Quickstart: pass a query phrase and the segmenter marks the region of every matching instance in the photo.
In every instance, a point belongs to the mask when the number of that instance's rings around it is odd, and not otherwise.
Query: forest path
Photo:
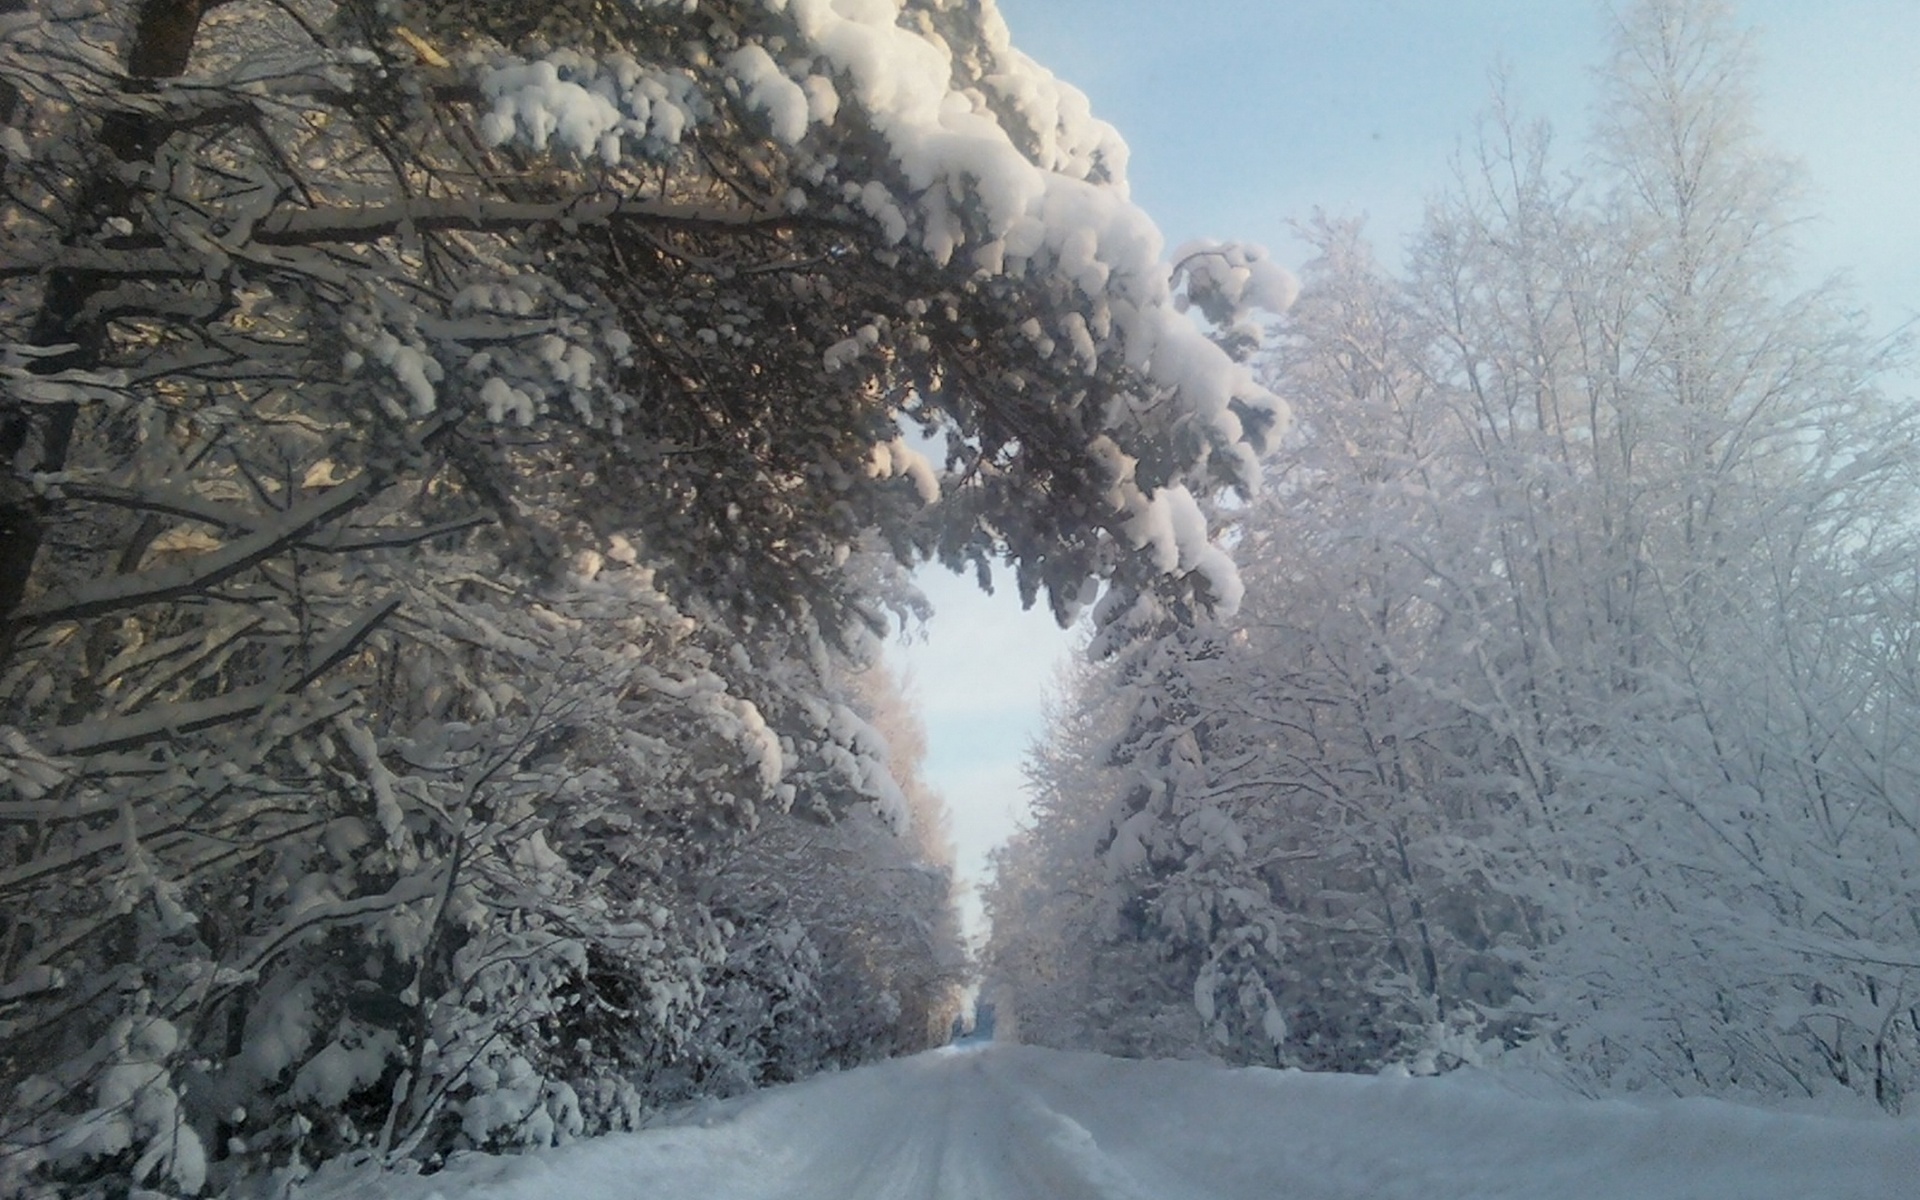
[[[1537,1197],[1591,1200],[1891,1200],[1920,1194],[1920,1120],[1783,1114],[1714,1101],[1595,1101],[1522,1095],[1487,1075],[1422,1079],[1307,1074],[1168,1062],[1138,1062],[1004,1045],[949,1049],[807,1081],[698,1110],[683,1123],[517,1157],[472,1156],[431,1177],[321,1177],[299,1192],[302,1200],[351,1195],[410,1200],[1145,1200],[1436,1200]]]

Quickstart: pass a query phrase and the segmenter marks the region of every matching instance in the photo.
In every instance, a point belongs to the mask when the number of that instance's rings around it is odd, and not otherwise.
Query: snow
[[[765,49],[758,45],[748,44],[736,51],[728,60],[728,69],[740,83],[747,106],[768,116],[775,138],[787,145],[795,145],[804,137],[815,108],[805,87],[786,76]]]
[[[1881,1200],[1910,1194],[1920,1174],[1920,1130],[1912,1120],[1774,1112],[1708,1100],[1598,1101],[1545,1093],[1536,1080],[1469,1072],[1431,1078],[1320,1075],[1175,1062],[1140,1062],[995,1044],[937,1051],[690,1110],[647,1132],[603,1137],[519,1157],[465,1156],[431,1177],[376,1176],[349,1168],[326,1170],[293,1192],[295,1200],[385,1197],[389,1200],[621,1200],[642,1193],[655,1200],[856,1200],[868,1196],[1083,1197],[1171,1200],[1426,1200],[1577,1196],[1587,1200]]]
[[[1216,610],[1223,616],[1232,616],[1244,597],[1244,588],[1230,555],[1210,541],[1205,515],[1189,490],[1181,485],[1158,489],[1148,498],[1129,486],[1119,489],[1125,508],[1133,514],[1125,527],[1136,548],[1148,548],[1156,568],[1167,573],[1197,573],[1210,587],[1216,602]]]
[[[597,158],[611,165],[622,160],[622,137],[634,139],[645,153],[678,144],[684,132],[700,120],[704,111],[690,76],[676,70],[648,70],[626,55],[612,55],[604,62],[570,51],[558,51],[543,60],[502,59],[481,69],[475,81],[492,106],[479,123],[479,133],[489,145],[501,145],[519,136],[537,151],[555,144],[583,158]],[[754,60],[733,62],[735,72],[754,71],[748,102],[768,111],[778,133],[791,132],[790,100]],[[779,73],[770,60],[764,65]]]
[[[904,476],[911,481],[921,502],[926,505],[933,505],[940,497],[940,486],[937,473],[928,459],[910,446],[904,438],[894,438],[891,442],[874,444],[868,472],[874,478],[892,478]]]
[[[369,348],[375,359],[389,368],[414,402],[412,411],[414,416],[423,416],[433,413],[437,405],[435,384],[445,377],[439,363],[419,347],[405,344],[392,334],[384,332],[376,337]]]
[[[499,377],[489,377],[481,388],[480,397],[486,408],[489,421],[494,424],[502,424],[510,418],[517,425],[524,427],[532,425],[535,414],[535,404],[532,398],[518,388],[514,388]]]
[[[1182,301],[1200,307],[1217,325],[1228,326],[1241,314],[1254,309],[1278,314],[1289,310],[1299,293],[1299,283],[1292,274],[1268,258],[1263,247],[1197,239],[1181,246],[1172,257],[1185,288]]]
[[[293,1098],[323,1108],[337,1108],[350,1096],[380,1079],[389,1062],[400,1056],[398,1036],[387,1029],[363,1037],[356,1035],[331,1042],[306,1062],[296,1074],[289,1091]]]
[[[1224,448],[1249,436],[1228,403],[1282,417],[1283,407],[1176,310],[1190,299],[1226,328],[1254,309],[1282,311],[1297,292],[1292,278],[1255,247],[1196,242],[1178,255],[1187,296],[1177,300],[1161,233],[1128,196],[1125,143],[1111,126],[1093,117],[1086,96],[1004,42],[1004,26],[990,6],[982,16],[995,68],[976,89],[957,86],[952,54],[946,44],[911,27],[895,0],[765,0],[768,11],[785,12],[797,37],[786,47],[792,72],[760,44],[746,43],[726,57],[725,70],[745,109],[765,117],[779,143],[798,146],[812,125],[831,125],[849,97],[863,109],[913,196],[907,203],[882,180],[851,180],[852,202],[875,221],[890,244],[910,240],[940,263],[966,247],[972,263],[987,275],[1049,269],[1074,286],[1090,305],[1094,337],[1120,336],[1128,359],[1156,384],[1178,390]],[[476,82],[491,104],[479,131],[491,145],[521,138],[538,151],[556,143],[583,157],[623,158],[622,138],[634,139],[642,153],[672,143],[705,112],[686,75],[611,57],[606,62],[563,50],[538,61],[506,59],[482,67]],[[1096,345],[1085,327],[1062,331],[1077,360],[1090,361]],[[1257,477],[1256,445],[1233,457],[1248,483]],[[984,226],[971,238],[957,212],[977,207]]]
[[[108,1064],[95,1076],[94,1108],[71,1126],[54,1144],[44,1150],[47,1159],[58,1164],[69,1164],[110,1157],[137,1148],[140,1152],[129,1173],[138,1183],[170,1181],[187,1194],[197,1193],[205,1185],[207,1162],[204,1146],[185,1120],[180,1097],[163,1062],[179,1047],[179,1032],[170,1022],[154,1017],[122,1018],[114,1023],[103,1044]],[[37,1157],[42,1151],[36,1148],[27,1157]]]

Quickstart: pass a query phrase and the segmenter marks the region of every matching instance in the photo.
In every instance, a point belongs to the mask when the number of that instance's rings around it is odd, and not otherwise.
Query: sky
[[[1488,101],[1497,67],[1522,110],[1550,121],[1569,161],[1589,120],[1593,69],[1605,55],[1607,9],[1587,0],[999,0],[1017,47],[1089,95],[1096,115],[1116,126],[1129,145],[1132,199],[1158,221],[1170,249],[1195,236],[1260,242],[1296,269],[1307,255],[1287,225],[1321,207],[1334,215],[1365,215],[1381,258],[1392,265],[1418,226],[1426,197],[1445,187],[1455,151]],[[1920,316],[1920,0],[1735,0],[1736,13],[1759,40],[1759,124],[1768,142],[1803,166],[1811,219],[1799,232],[1809,281],[1846,271],[1881,333]],[[1042,728],[1042,702],[1072,641],[1042,609],[1023,612],[1010,585],[991,598],[936,567],[920,578],[937,611],[922,640],[896,649],[929,732],[927,776],[948,801],[963,883],[983,876],[988,849],[1010,834],[1024,806],[1020,759]],[[978,902],[966,896],[962,908],[978,930]]]

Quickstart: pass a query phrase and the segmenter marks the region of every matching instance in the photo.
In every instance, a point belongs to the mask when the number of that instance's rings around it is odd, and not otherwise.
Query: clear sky
[[[1418,225],[1425,197],[1446,185],[1450,157],[1490,95],[1491,72],[1502,65],[1521,106],[1552,122],[1570,160],[1588,118],[1592,69],[1605,53],[1606,8],[1588,0],[1000,0],[1016,46],[1089,95],[1096,115],[1114,124],[1131,147],[1132,198],[1159,222],[1170,246],[1200,235],[1265,243],[1288,265],[1303,260],[1286,224],[1319,206],[1337,214],[1365,214],[1382,258],[1391,263]],[[1759,37],[1761,126],[1771,142],[1805,167],[1812,220],[1801,233],[1810,278],[1847,270],[1881,331],[1920,314],[1920,0],[1735,0],[1736,13]],[[1070,642],[1043,611],[1022,612],[1010,588],[985,598],[967,581],[933,570],[921,578],[938,610],[926,640],[895,655],[912,674],[929,735],[928,775],[952,808],[961,876],[978,878],[988,848],[1007,836],[1023,802],[1019,764],[1028,742],[1040,732],[1041,698]]]

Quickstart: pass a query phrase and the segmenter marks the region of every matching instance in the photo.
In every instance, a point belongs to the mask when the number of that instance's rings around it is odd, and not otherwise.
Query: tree
[[[1862,977],[1850,951],[1807,954],[1809,925],[1857,922],[1862,870],[1888,884],[1910,873],[1906,816],[1865,779],[1900,767],[1916,714],[1863,680],[1884,677],[1883,632],[1853,642],[1861,605],[1851,594],[1886,568],[1879,551],[1912,538],[1911,410],[1887,405],[1872,385],[1885,353],[1866,343],[1832,287],[1791,293],[1789,175],[1760,146],[1751,125],[1750,48],[1720,4],[1649,2],[1623,17],[1610,66],[1591,197],[1581,206],[1555,202],[1526,140],[1501,132],[1482,161],[1480,198],[1435,220],[1414,277],[1443,347],[1439,379],[1475,436],[1476,482],[1500,513],[1492,584],[1510,615],[1510,652],[1482,676],[1510,734],[1517,796],[1539,806],[1538,831],[1515,848],[1540,863],[1518,895],[1550,920],[1533,996],[1579,1067],[1604,1080],[1690,1089],[1818,1090],[1824,1076],[1898,1107],[1912,1015],[1884,1003],[1901,983]],[[1869,730],[1881,748],[1835,822],[1833,748]],[[1830,1010],[1838,993],[1857,991],[1847,1052],[1789,1012]],[[1843,849],[1850,833],[1886,827]]]
[[[1124,727],[1107,667],[1082,663],[1063,671],[1059,695],[1050,703],[1047,733],[1032,746],[1025,766],[1032,822],[994,852],[992,876],[982,896],[992,929],[983,971],[982,998],[996,1007],[997,1036],[1042,1045],[1145,1057],[1170,1057],[1189,1052],[1203,1031],[1188,1002],[1192,980],[1181,978],[1180,949],[1159,943],[1145,904],[1121,910],[1130,897],[1099,851],[1113,833],[1110,807],[1125,778],[1106,754]]]
[[[1189,1015],[1177,1052],[1327,1069],[1369,1069],[1420,1054],[1449,1018],[1468,1016],[1473,1000],[1506,1000],[1475,864],[1453,833],[1470,819],[1467,788],[1449,788],[1448,777],[1461,772],[1461,720],[1409,677],[1432,669],[1452,640],[1427,567],[1443,430],[1410,335],[1410,314],[1360,242],[1358,226],[1323,221],[1308,230],[1321,247],[1272,357],[1305,415],[1291,442],[1269,463],[1269,495],[1233,517],[1249,595],[1232,621],[1212,630],[1169,629],[1150,651],[1118,654],[1076,691],[1076,702],[1125,727],[1120,754],[1056,735],[1036,756],[1042,780],[1069,780],[1056,804],[1036,806],[1036,830],[1013,854],[1029,858],[1039,845],[1070,861],[1064,830],[1091,823],[1107,836],[1081,838],[1083,855],[1104,844],[1108,946],[1130,938],[1160,949],[1166,980],[1155,995],[1135,994],[1134,1022],[1176,1024],[1168,1005]],[[1086,957],[1098,919],[1062,939],[1068,957]],[[1022,945],[1042,935],[995,921],[996,944]],[[1120,766],[1084,779],[1088,754]],[[1012,856],[1002,869],[1035,870]]]
[[[1247,510],[1238,540],[1250,593],[1217,656],[1181,663],[1152,737],[1208,729],[1194,774],[1214,796],[1245,786],[1233,818],[1251,862],[1279,856],[1263,899],[1276,937],[1258,969],[1295,1039],[1279,1051],[1364,1066],[1441,1047],[1473,1054],[1457,1030],[1530,1042],[1586,1086],[1814,1094],[1838,1085],[1899,1109],[1915,1075],[1913,912],[1905,902],[1920,846],[1907,786],[1920,719],[1906,683],[1915,542],[1914,412],[1876,388],[1901,347],[1872,344],[1836,286],[1792,290],[1790,176],[1757,142],[1747,90],[1752,51],[1723,6],[1703,0],[1646,0],[1620,17],[1593,151],[1575,178],[1554,170],[1549,136],[1500,102],[1429,215],[1402,281],[1382,278],[1349,228],[1317,227],[1321,255],[1270,367],[1306,416],[1271,465],[1274,500]],[[1167,862],[1128,893],[1148,898],[1207,869],[1170,808],[1114,844],[1173,847]],[[1224,1054],[1259,1059],[1267,1050],[1222,1043]],[[1106,799],[1116,829],[1136,808]]]
[[[712,884],[748,833],[799,816],[829,823],[849,854],[898,863],[857,814],[898,802],[898,784],[840,679],[893,617],[914,610],[904,565],[1010,563],[1019,590],[1067,615],[1095,585],[1207,603],[1235,586],[1224,559],[1165,553],[1167,512],[1226,486],[1249,488],[1284,410],[1178,310],[1184,299],[1225,324],[1280,296],[1280,277],[1257,254],[1205,246],[1172,271],[1151,223],[1125,199],[1123,146],[1074,93],[1012,48],[992,6],[670,3],[434,6],[148,0],[11,9],[0,20],[5,482],[0,484],[1,995],[4,1191],[207,1186],[349,1150],[426,1158],[459,1146],[538,1143],[631,1121],[712,1030],[788,983],[728,969],[787,926],[742,927],[716,914]],[[868,949],[906,970],[922,953],[884,930],[864,949],[813,947],[848,972]],[[919,865],[912,912],[933,921],[945,893]],[[902,437],[914,427],[946,445],[936,466]],[[913,1039],[867,1027],[847,1053]],[[813,1049],[789,1058],[796,1072],[833,1059]]]

